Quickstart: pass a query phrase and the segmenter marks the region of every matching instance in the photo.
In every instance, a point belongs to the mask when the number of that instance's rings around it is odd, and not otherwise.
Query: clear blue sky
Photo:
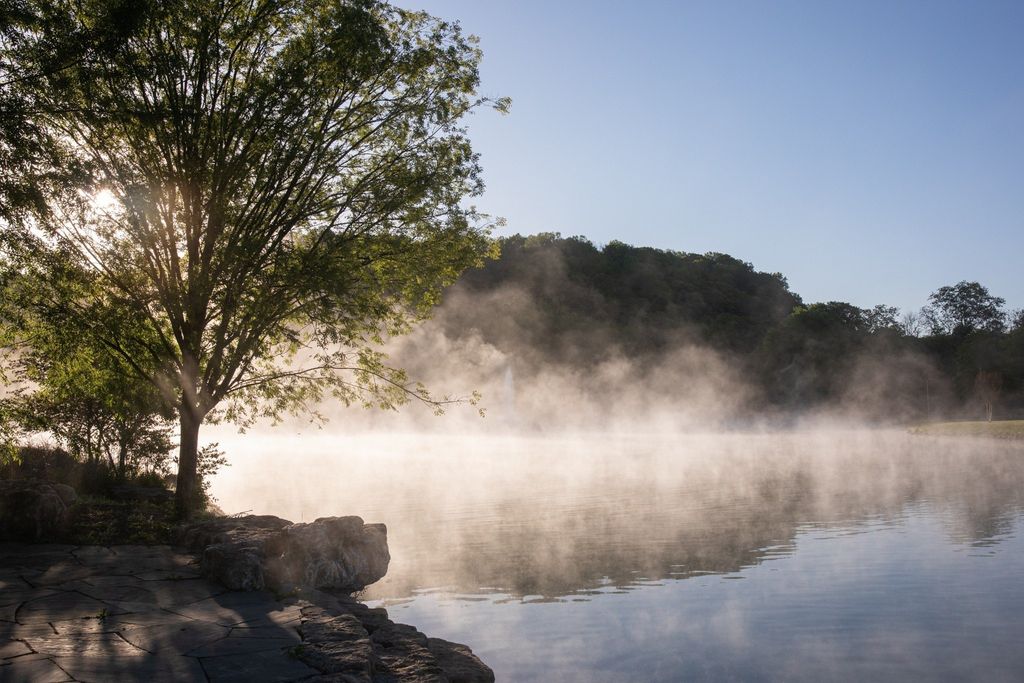
[[[864,307],[880,303],[918,309],[935,288],[964,279],[980,281],[1014,308],[1024,306],[1024,1],[965,0],[961,2],[865,0],[634,2],[511,0],[395,0],[399,4],[455,20],[481,38],[483,94],[513,97],[512,113],[505,118],[490,112],[473,116],[470,133],[483,159],[487,191],[477,206],[509,220],[505,233],[550,231],[693,252],[722,251],[753,263],[757,269],[782,272],[806,301],[845,300]]]

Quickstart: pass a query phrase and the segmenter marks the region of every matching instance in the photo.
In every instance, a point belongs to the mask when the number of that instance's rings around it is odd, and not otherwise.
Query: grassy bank
[[[1008,420],[1004,421],[982,422],[944,422],[919,425],[911,428],[911,433],[934,436],[981,437],[1020,441],[1024,441],[1024,420]]]

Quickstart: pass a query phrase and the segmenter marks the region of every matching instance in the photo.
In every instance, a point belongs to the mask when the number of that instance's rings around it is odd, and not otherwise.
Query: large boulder
[[[263,569],[264,558],[259,546],[228,542],[210,545],[203,550],[200,561],[202,572],[205,576],[215,579],[223,585],[233,590],[260,590],[267,585]]]
[[[293,524],[289,521],[272,515],[248,515],[234,517],[219,517],[186,525],[177,530],[176,543],[194,552],[202,553],[209,545],[227,543],[237,543],[241,541],[248,541],[259,546],[269,533]]]
[[[76,501],[76,494],[70,486],[37,480],[27,479],[25,480],[0,480],[0,540],[36,541],[46,539],[54,539],[62,535],[67,525],[69,508]]]
[[[264,546],[267,562],[267,572],[273,582],[285,588],[302,586],[350,591],[360,590],[384,577],[390,561],[385,524],[364,524],[361,518],[355,516],[320,518],[309,524],[293,524],[270,536]]]
[[[382,524],[365,524],[361,518],[352,516],[321,518],[307,524],[293,524],[280,518],[269,516],[247,516],[211,520],[188,526],[179,532],[178,542],[200,555],[203,574],[235,590],[257,590],[265,588],[286,592],[299,588],[329,589],[349,593],[359,590],[383,577],[386,573],[390,559],[386,527]]]

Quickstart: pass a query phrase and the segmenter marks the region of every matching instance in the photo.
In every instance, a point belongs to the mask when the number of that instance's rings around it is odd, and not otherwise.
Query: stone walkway
[[[193,556],[181,554],[168,547],[116,546],[112,547],[0,544],[0,681],[44,683],[63,681],[210,681],[214,682],[285,681],[328,678],[296,657],[303,641],[298,631],[307,602],[292,598],[278,599],[269,592],[230,592],[200,576]]]

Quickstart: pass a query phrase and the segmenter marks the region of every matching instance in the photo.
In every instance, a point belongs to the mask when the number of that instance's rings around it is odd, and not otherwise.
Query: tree
[[[32,134],[88,171],[80,193],[46,193],[46,216],[16,234],[22,251],[64,254],[92,278],[90,294],[59,303],[90,324],[90,333],[139,377],[156,387],[179,415],[180,445],[176,495],[179,513],[186,514],[195,492],[199,428],[210,415],[244,422],[311,405],[323,398],[393,407],[413,397],[442,404],[387,364],[374,345],[425,316],[446,284],[491,253],[487,223],[462,200],[483,190],[479,166],[460,121],[485,103],[505,111],[508,101],[477,98],[479,47],[454,24],[371,0],[258,0],[242,3],[202,0],[87,2],[27,0],[25,16],[4,37],[0,73],[31,104]],[[119,39],[101,55],[76,56],[97,25],[114,26]],[[126,311],[144,330],[118,325],[119,316],[96,315],[111,308]],[[34,274],[45,280],[58,276],[39,265]]]
[[[926,331],[926,316],[922,313],[911,311],[906,311],[899,320],[898,329],[903,335],[911,337],[918,337]]]
[[[967,333],[980,330],[998,332],[1005,328],[1004,298],[991,296],[986,288],[977,282],[961,281],[955,285],[942,287],[930,295],[929,300],[931,305],[923,311],[928,319],[935,334]]]
[[[17,224],[36,216],[47,216],[53,194],[71,192],[87,178],[86,170],[59,140],[47,135],[34,113],[41,103],[36,98],[37,89],[23,87],[86,60],[99,60],[109,57],[111,49],[124,38],[132,22],[127,20],[135,14],[130,2],[113,2],[95,7],[88,26],[79,31],[74,40],[64,41],[39,72],[38,65],[4,60],[0,62],[0,195],[0,223]],[[27,30],[46,31],[42,9],[22,0],[0,0],[0,42],[6,55],[8,47],[19,40],[19,34]]]
[[[108,467],[122,481],[142,470],[161,471],[172,446],[170,435],[172,414],[154,385],[136,380],[124,361],[107,351],[76,316],[64,315],[59,307],[35,305],[36,299],[59,300],[63,293],[39,291],[43,283],[19,277],[2,290],[0,302],[0,341],[5,349],[3,367],[8,390],[0,403],[8,417],[25,433],[47,432],[72,455],[92,466]],[[60,284],[73,289],[84,284],[66,270]],[[117,324],[123,328],[133,323],[129,318]]]
[[[1007,316],[1009,320],[1009,324],[1008,326],[1010,331],[1015,331],[1024,329],[1024,309],[1015,309]]]
[[[887,330],[894,330],[902,333],[903,328],[899,318],[899,310],[897,307],[880,304],[864,311],[864,316],[869,329],[873,334]]]
[[[993,410],[1002,388],[1002,378],[999,373],[990,371],[979,371],[976,376],[975,383],[975,391],[982,402],[984,406],[987,421],[991,422],[993,418]]]
[[[581,236],[565,238],[556,233],[542,233],[530,236],[514,235],[500,239],[500,258],[488,262],[483,268],[466,273],[453,289],[453,300],[497,296],[514,288],[531,324],[524,326],[506,315],[487,315],[488,306],[445,306],[441,317],[447,334],[456,338],[470,331],[507,352],[522,356],[536,352],[538,360],[564,362],[590,369],[596,360],[624,352],[637,362],[648,362],[685,340],[702,342],[722,351],[748,352],[755,348],[769,329],[785,318],[799,301],[780,275],[755,271],[752,265],[724,254],[695,254],[632,246],[616,240],[600,248]]]

